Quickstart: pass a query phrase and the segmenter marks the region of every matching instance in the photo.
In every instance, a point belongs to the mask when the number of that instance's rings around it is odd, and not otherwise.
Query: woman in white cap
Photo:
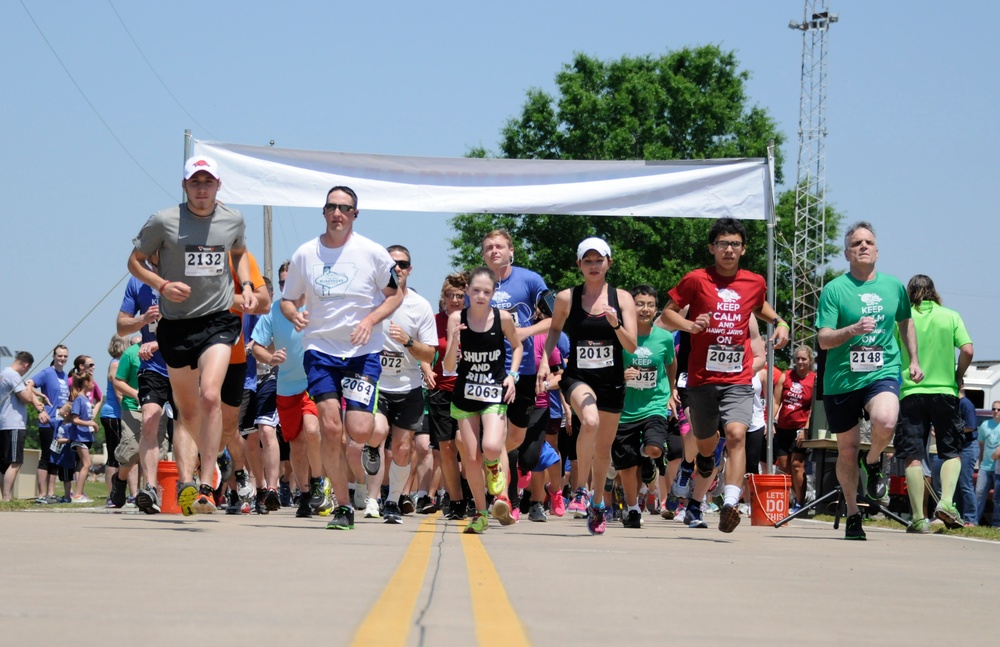
[[[556,298],[551,325],[545,348],[545,357],[552,353],[562,331],[569,336],[571,348],[560,386],[582,425],[577,441],[578,466],[575,498],[587,498],[587,480],[592,472],[595,493],[587,507],[587,526],[591,534],[603,534],[606,528],[601,482],[610,467],[612,444],[616,434],[625,394],[623,348],[635,352],[637,336],[637,318],[633,298],[627,291],[608,285],[606,275],[612,263],[610,247],[602,238],[590,237],[581,242],[577,249],[577,264],[583,274],[583,284],[560,292]],[[549,373],[547,362],[542,362],[537,373],[538,389],[545,389]]]

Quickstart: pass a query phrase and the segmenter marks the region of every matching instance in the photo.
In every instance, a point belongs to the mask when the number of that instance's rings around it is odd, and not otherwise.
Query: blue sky
[[[786,26],[803,15],[801,2],[653,2],[357,3],[301,2],[124,3],[120,0],[53,3],[25,0],[0,3],[3,156],[0,161],[2,223],[0,344],[33,352],[40,363],[64,336],[72,356],[91,353],[102,365],[123,291],[130,240],[150,213],[179,201],[184,128],[200,139],[307,149],[457,157],[474,145],[496,150],[501,125],[519,112],[528,87],[553,88],[555,73],[579,51],[608,60],[712,43],[734,51],[750,74],[749,96],[773,116],[788,138],[784,151],[786,184],[795,181],[801,36]],[[922,272],[934,278],[947,304],[963,313],[981,359],[1000,359],[1000,344],[990,324],[1000,302],[989,286],[996,255],[989,226],[996,222],[992,192],[998,144],[995,26],[1000,23],[1000,5],[993,3],[875,3],[856,0],[832,3],[840,18],[830,33],[828,121],[828,198],[849,220],[870,219],[879,231],[880,269],[903,279]],[[448,214],[365,213],[363,196],[357,230],[383,244],[404,243],[414,254],[413,286],[433,299],[450,268]],[[274,266],[323,226],[317,210],[275,208]],[[247,220],[250,250],[262,257],[262,208],[240,206]],[[317,187],[317,206],[326,187]]]

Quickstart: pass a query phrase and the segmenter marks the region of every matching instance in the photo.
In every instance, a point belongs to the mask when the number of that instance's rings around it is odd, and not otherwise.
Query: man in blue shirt
[[[976,525],[979,520],[975,517],[976,509],[976,502],[975,487],[973,481],[973,473],[975,465],[979,457],[979,447],[977,441],[977,420],[974,404],[965,396],[964,387],[960,389],[960,399],[959,404],[961,416],[964,422],[964,432],[965,442],[960,454],[961,468],[958,483],[958,503],[966,526]]]

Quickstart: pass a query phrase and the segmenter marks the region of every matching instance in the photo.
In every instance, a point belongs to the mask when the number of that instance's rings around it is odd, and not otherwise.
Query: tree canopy
[[[745,90],[750,73],[741,69],[735,53],[713,45],[673,50],[661,56],[624,57],[608,63],[580,53],[556,75],[557,97],[537,88],[529,89],[519,116],[510,119],[502,129],[498,157],[511,158],[605,160],[643,159],[648,160],[766,157],[769,142],[775,142],[776,181],[781,181],[782,145],[785,138],[765,109],[751,102]],[[711,219],[693,217],[689,219],[506,214],[460,214],[451,221],[456,235],[451,240],[454,263],[465,268],[480,264],[479,242],[488,231],[500,227],[509,230],[514,240],[517,263],[540,273],[552,288],[566,288],[581,281],[575,262],[575,247],[583,238],[596,235],[606,239],[612,247],[614,261],[608,281],[626,289],[637,283],[648,283],[665,293],[689,270],[711,263],[707,248]],[[762,221],[747,222],[748,249],[741,266],[766,275],[766,224]],[[795,190],[777,196],[778,243],[793,241]],[[778,311],[787,313],[791,295],[790,250],[778,248]],[[827,240],[836,241],[839,215],[827,207]],[[468,152],[469,156],[484,157],[492,153],[479,147]],[[836,253],[836,245],[830,244],[830,254]]]

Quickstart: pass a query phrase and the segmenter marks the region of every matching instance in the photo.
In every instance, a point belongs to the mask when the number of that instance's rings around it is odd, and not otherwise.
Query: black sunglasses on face
[[[407,261],[402,260],[398,261],[394,261],[399,269],[404,270],[408,269],[412,266],[411,265],[410,261]]]
[[[352,213],[355,209],[354,205],[327,203],[324,207],[324,212],[333,212],[339,210],[343,214],[348,215]]]

